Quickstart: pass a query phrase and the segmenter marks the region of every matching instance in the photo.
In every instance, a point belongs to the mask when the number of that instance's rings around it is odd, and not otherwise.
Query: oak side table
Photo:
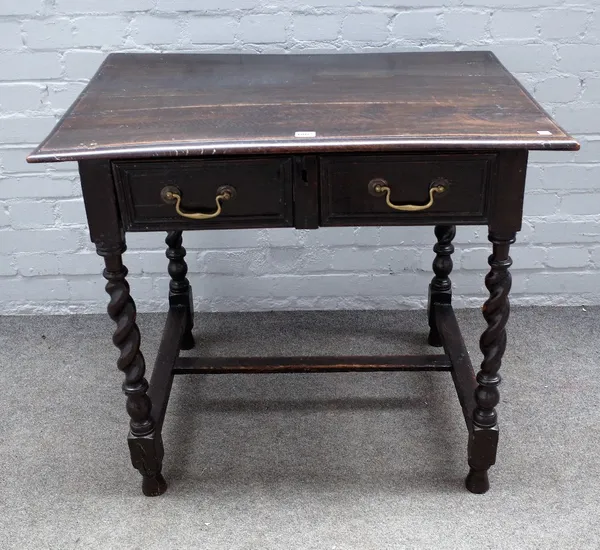
[[[142,475],[144,495],[161,495],[168,487],[161,473],[164,452],[161,433],[173,378],[177,374],[424,370],[451,371],[468,430],[468,473],[465,486],[473,493],[484,493],[489,487],[487,471],[495,461],[498,438],[497,414],[499,370],[505,347],[511,281],[509,248],[521,226],[528,150],[578,150],[579,144],[556,125],[490,51],[468,52],[311,55],[119,54],[109,55],[91,81],[44,142],[26,159],[30,162],[78,161],[91,239],[104,260],[109,315],[117,326],[112,340],[121,352],[116,366],[126,375],[123,386],[130,423],[129,444],[132,462]],[[193,303],[182,241],[183,230],[345,226],[390,226],[434,225],[436,241],[428,303],[429,345],[443,348],[444,353],[420,356],[201,358],[178,357],[180,350],[193,348]],[[135,308],[122,259],[126,231],[165,231],[170,282],[168,315],[150,383],[146,379]],[[485,284],[490,294],[482,309],[487,325],[479,341],[484,360],[475,376],[451,303],[452,242],[456,225],[487,224],[492,248]]]

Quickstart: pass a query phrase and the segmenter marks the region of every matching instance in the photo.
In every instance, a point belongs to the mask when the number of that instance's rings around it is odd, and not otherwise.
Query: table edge
[[[72,152],[43,152],[39,146],[26,159],[28,163],[75,161],[94,159],[156,158],[165,157],[179,158],[194,157],[209,157],[217,155],[288,154],[320,154],[346,152],[397,152],[410,151],[423,152],[439,150],[483,151],[512,149],[517,150],[578,151],[581,147],[577,140],[568,137],[564,139],[544,140],[496,140],[430,139],[385,139],[351,140],[319,139],[314,140],[266,142],[254,141],[242,143],[234,142],[208,142],[204,144],[171,144],[162,146],[142,147],[132,147]]]

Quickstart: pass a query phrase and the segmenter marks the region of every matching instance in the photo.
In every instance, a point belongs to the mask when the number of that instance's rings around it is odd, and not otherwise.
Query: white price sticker
[[[314,131],[296,131],[295,133],[295,137],[300,138],[312,138],[316,137],[316,132]]]

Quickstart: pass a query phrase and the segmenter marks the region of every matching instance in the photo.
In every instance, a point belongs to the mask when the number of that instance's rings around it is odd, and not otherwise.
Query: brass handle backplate
[[[432,182],[429,189],[429,200],[427,203],[420,205],[407,204],[399,205],[392,203],[390,198],[391,190],[387,181],[381,178],[375,178],[369,182],[368,187],[369,193],[374,196],[379,197],[385,195],[386,204],[391,208],[398,211],[413,212],[427,210],[434,204],[435,194],[441,194],[448,190],[449,182],[442,178],[437,179]]]
[[[228,185],[221,186],[217,189],[215,198],[216,206],[216,210],[211,213],[189,212],[183,211],[181,208],[182,195],[180,189],[171,185],[163,188],[160,194],[163,202],[175,205],[175,209],[178,215],[186,218],[198,220],[205,220],[218,217],[222,211],[222,201],[234,200],[236,193],[234,188]]]

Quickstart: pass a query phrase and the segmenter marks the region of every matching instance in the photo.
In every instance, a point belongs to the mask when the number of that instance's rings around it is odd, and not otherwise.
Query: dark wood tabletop
[[[462,52],[306,55],[158,54],[116,53],[108,56],[83,93],[46,140],[28,158],[29,162],[76,160],[88,158],[129,158],[294,152],[371,150],[384,151],[424,149],[531,149],[578,150],[578,142],[557,126],[490,51]]]

